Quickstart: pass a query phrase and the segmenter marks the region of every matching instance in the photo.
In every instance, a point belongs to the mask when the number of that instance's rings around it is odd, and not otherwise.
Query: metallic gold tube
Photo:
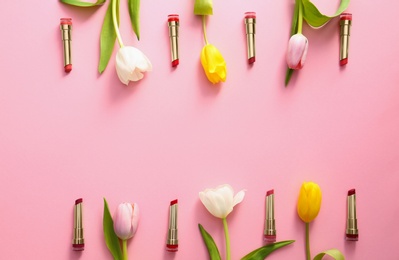
[[[356,193],[355,189],[352,189],[348,191],[347,202],[347,214],[346,235],[346,240],[351,241],[358,241],[358,236],[359,236],[357,224],[356,207]]]
[[[266,195],[265,208],[266,208],[265,215],[264,236],[264,241],[267,242],[275,242],[276,240],[276,232],[274,214],[274,190],[269,190]]]
[[[169,219],[168,236],[166,244],[166,250],[170,252],[174,252],[178,251],[178,228],[177,224],[178,208],[178,201],[177,199],[170,202],[169,215]]]
[[[83,218],[83,207],[82,203],[84,199],[80,198],[75,201],[74,212],[74,230],[72,244],[73,250],[77,251],[81,251],[84,250],[84,239]]]
[[[72,36],[71,38],[72,32],[72,19],[70,18],[61,18],[60,21],[60,27],[62,38],[63,44],[63,48],[64,66],[65,72],[70,72],[72,69],[72,57],[71,48]]]
[[[172,15],[168,15],[168,23],[169,31],[170,45],[171,53],[172,67],[176,67],[179,63],[178,41],[179,31],[179,15],[175,14],[170,14]]]
[[[352,20],[352,14],[348,13],[342,13],[340,17],[340,65],[343,66],[347,64],[348,62],[349,38],[350,36],[350,31]]]
[[[256,13],[254,12],[246,12],[245,15],[245,26],[246,30],[247,48],[247,53],[248,63],[252,65],[255,61],[255,31],[256,17]]]

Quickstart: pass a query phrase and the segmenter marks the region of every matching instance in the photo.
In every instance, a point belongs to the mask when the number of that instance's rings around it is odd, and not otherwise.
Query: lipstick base
[[[346,234],[346,241],[358,241],[358,234]]]
[[[264,239],[263,237],[264,242],[268,243],[272,243],[276,242],[276,235],[264,235]]]
[[[178,245],[174,245],[168,244],[166,246],[166,250],[169,252],[177,252],[178,250]]]
[[[346,58],[341,60],[340,61],[340,66],[343,66],[347,64],[348,62],[348,58]]]
[[[84,249],[84,244],[73,244],[72,246],[74,251],[83,251]]]

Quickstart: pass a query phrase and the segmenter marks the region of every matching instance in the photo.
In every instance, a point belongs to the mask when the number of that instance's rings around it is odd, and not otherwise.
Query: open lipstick
[[[347,64],[348,62],[349,38],[350,36],[350,31],[352,20],[352,14],[348,13],[342,13],[340,17],[340,65],[343,66]]]
[[[352,189],[348,191],[347,202],[347,214],[346,235],[346,240],[349,241],[358,241],[358,235],[359,237],[357,224],[356,209],[356,193],[355,189]]]
[[[74,230],[72,244],[73,250],[78,251],[83,251],[84,249],[84,243],[83,222],[83,207],[82,203],[84,199],[80,198],[75,201],[74,212]]]
[[[71,48],[72,36],[71,38],[72,32],[72,19],[70,18],[61,18],[60,21],[60,27],[63,44],[63,48],[64,66],[65,72],[69,73],[72,69],[72,59]]]
[[[170,252],[177,252],[178,250],[178,229],[177,225],[178,207],[178,200],[176,199],[170,202],[169,213],[169,220],[168,235],[166,245],[166,250]]]
[[[168,15],[168,23],[169,31],[170,45],[171,53],[172,67],[176,67],[179,63],[178,41],[179,31],[179,15],[175,14],[170,14],[172,15]]]
[[[264,241],[268,243],[272,243],[276,241],[276,231],[275,227],[274,210],[274,189],[267,191],[266,196],[265,207],[266,209],[265,214],[264,235]]]
[[[255,31],[256,17],[256,13],[254,12],[246,12],[245,15],[245,26],[246,30],[247,48],[247,53],[248,63],[252,65],[255,61]]]

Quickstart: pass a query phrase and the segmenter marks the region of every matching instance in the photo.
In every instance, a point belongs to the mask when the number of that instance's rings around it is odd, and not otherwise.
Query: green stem
[[[120,47],[122,47],[124,46],[120,33],[118,26],[118,24],[116,14],[116,4],[118,0],[112,0],[112,13],[113,23],[115,31]]]
[[[299,1],[299,7],[298,22],[298,29],[297,33],[301,33],[302,35],[302,31],[303,17],[303,5],[301,0],[296,0]]]
[[[203,30],[204,34],[204,39],[206,44],[208,44],[207,36],[206,31],[206,17],[204,14],[202,17]]]
[[[226,218],[224,218],[222,219],[223,223],[225,236],[226,246],[226,260],[230,260],[231,259],[230,252],[230,241],[228,227]]]
[[[127,240],[122,240],[123,254],[123,260],[128,260],[127,244]]]
[[[307,260],[310,260],[311,259],[310,250],[309,232],[309,223],[306,223],[306,252]]]

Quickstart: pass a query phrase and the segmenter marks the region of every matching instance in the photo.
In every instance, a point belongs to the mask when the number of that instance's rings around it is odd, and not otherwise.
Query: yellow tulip
[[[319,212],[321,204],[322,198],[322,193],[320,188],[318,184],[311,182],[304,182],[301,187],[297,207],[297,211],[299,216],[305,223],[309,223],[314,220],[317,216]]]
[[[223,57],[219,51],[214,45],[210,44],[206,44],[202,50],[201,55],[201,62],[208,80],[214,84],[218,83],[221,81],[225,82],[227,74],[226,65],[226,63]]]

